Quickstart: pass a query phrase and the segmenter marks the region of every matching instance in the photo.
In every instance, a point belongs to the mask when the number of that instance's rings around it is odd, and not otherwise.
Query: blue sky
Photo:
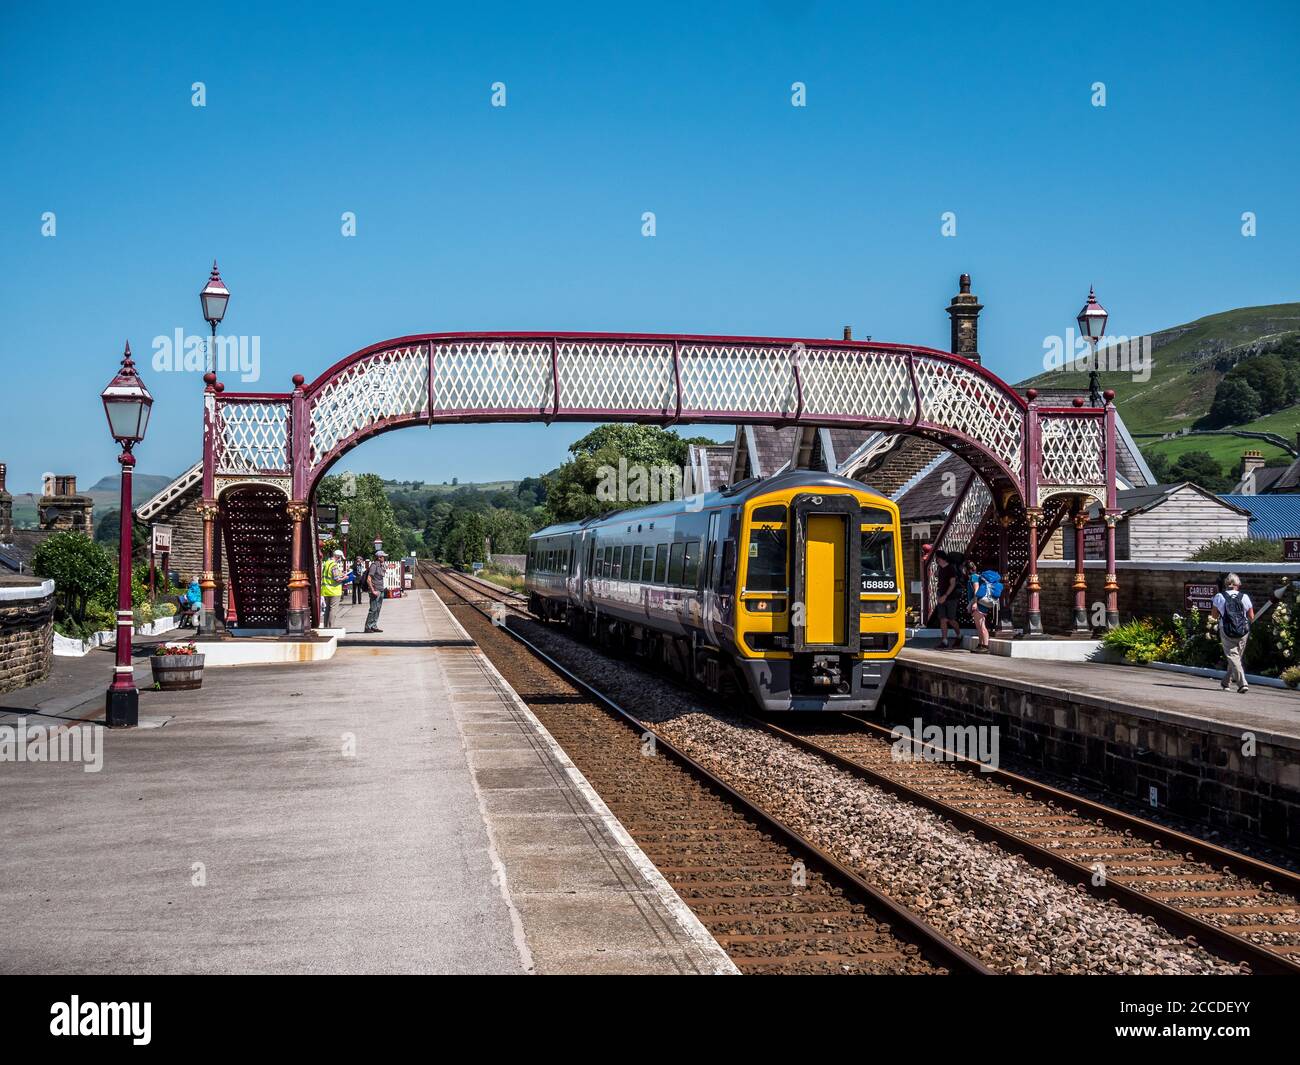
[[[311,377],[348,351],[403,333],[464,329],[641,331],[832,336],[850,322],[858,336],[947,347],[946,304],[964,270],[985,304],[980,340],[986,363],[1013,381],[1041,369],[1043,337],[1066,330],[1094,281],[1117,333],[1137,334],[1228,308],[1300,299],[1296,102],[1300,97],[1300,15],[1294,3],[1007,5],[658,4],[634,5],[110,5],[8,6],[0,19],[0,361],[0,450],[14,492],[37,489],[41,471],[77,472],[83,485],[117,469],[97,395],[114,371],[124,337],[146,355],[154,336],[204,332],[196,295],[215,255],[234,294],[223,332],[260,337],[263,390],[286,390],[295,371]],[[501,425],[400,431],[367,443],[348,458],[351,468],[433,480],[519,477],[555,466],[581,428]],[[156,412],[137,469],[175,474],[199,456],[199,378],[146,370]],[[1258,236],[1240,235],[1242,211],[1257,213]],[[340,236],[342,212],[356,212],[357,237]],[[656,212],[657,236],[641,237],[641,212]],[[807,107],[791,107],[792,82],[807,84]],[[507,107],[489,106],[495,81],[507,84]],[[957,236],[940,236],[943,212],[957,213]],[[1107,107],[1091,106],[1093,82],[1106,83]],[[206,107],[190,105],[194,81],[206,83]],[[41,236],[43,213],[56,213],[57,236]]]

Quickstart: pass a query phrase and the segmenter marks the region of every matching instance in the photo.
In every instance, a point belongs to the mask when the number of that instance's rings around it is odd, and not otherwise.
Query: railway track
[[[1229,960],[1246,963],[1258,974],[1300,974],[1300,875],[1001,769],[989,771],[959,753],[915,743],[898,759],[896,736],[887,726],[845,714],[838,725],[806,724],[791,726],[751,717],[755,725],[899,796],[937,812],[959,826],[1132,911],[1150,916],[1177,935],[1188,936]]]
[[[1300,973],[1300,877],[1288,871],[1040,783],[1001,770],[986,774],[972,761],[895,760],[893,732],[871,721],[839,715],[795,727],[749,716],[752,725],[906,801],[936,813],[974,837],[1015,855],[1135,914],[1151,918],[1168,931],[1255,973]],[[470,594],[492,603],[513,597],[457,575]]]
[[[657,736],[647,724],[595,690],[521,635],[503,626],[501,610],[513,607],[511,594],[423,562],[417,573],[426,586],[443,589],[467,630],[566,751],[625,827],[744,973],[870,974],[883,973],[932,973],[988,974],[990,969],[930,925],[871,886],[854,871],[752,802],[669,742]],[[522,643],[532,654],[517,654]]]

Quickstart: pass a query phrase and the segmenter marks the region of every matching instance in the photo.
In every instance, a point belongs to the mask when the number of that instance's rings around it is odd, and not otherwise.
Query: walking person
[[[322,627],[331,628],[334,615],[341,598],[345,581],[351,581],[351,575],[347,573],[345,559],[342,550],[335,550],[330,557],[322,563],[321,582],[321,592],[324,603]]]
[[[364,587],[367,565],[363,557],[357,555],[352,564],[352,574],[353,578],[351,586],[352,592],[352,605],[361,604],[363,585]]]
[[[369,607],[364,631],[368,633],[379,633],[384,631],[377,626],[384,598],[386,567],[386,552],[379,550],[366,573],[366,583],[369,596]]]
[[[1217,620],[1221,645],[1227,662],[1227,670],[1220,686],[1226,691],[1230,685],[1235,685],[1238,693],[1246,693],[1249,689],[1243,666],[1242,658],[1249,636],[1251,625],[1255,619],[1255,610],[1249,596],[1241,591],[1241,579],[1234,573],[1229,573],[1224,581],[1223,590],[1212,599],[1211,619]]]
[[[936,605],[939,620],[940,638],[937,648],[943,650],[959,645],[961,638],[961,627],[959,611],[960,603],[959,585],[957,569],[947,552],[941,550],[934,552],[937,564]],[[948,628],[950,624],[953,630],[951,645],[948,640]]]

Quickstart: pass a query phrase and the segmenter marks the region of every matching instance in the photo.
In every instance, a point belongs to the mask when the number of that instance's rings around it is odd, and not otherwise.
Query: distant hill
[[[450,494],[462,489],[473,489],[484,493],[515,492],[520,482],[517,480],[503,480],[487,482],[434,483],[417,481],[398,481],[384,480],[385,492],[390,495],[399,494],[421,497],[430,497]]]
[[[108,510],[117,510],[120,499],[120,475],[110,475],[102,478],[89,488],[79,487],[79,492],[92,497],[96,521]],[[174,476],[134,473],[132,481],[133,506],[139,506],[173,481]],[[35,493],[13,493],[13,520],[17,527],[33,527],[37,524],[39,495]]]
[[[1257,446],[1269,457],[1281,456],[1283,451],[1266,443],[1247,442],[1233,436],[1192,436],[1161,442],[1159,436],[1189,428],[1209,411],[1218,383],[1229,369],[1244,358],[1271,350],[1288,334],[1300,331],[1300,302],[1225,311],[1152,334],[1152,372],[1149,380],[1135,383],[1128,372],[1101,373],[1102,387],[1115,389],[1117,406],[1127,426],[1144,450],[1149,448],[1173,456],[1189,450],[1208,450],[1223,462],[1236,461],[1244,448]],[[1236,428],[1271,432],[1293,441],[1300,426],[1300,407],[1290,407]],[[1089,374],[1084,370],[1044,373],[1023,382],[1016,387],[1073,388],[1086,395]]]

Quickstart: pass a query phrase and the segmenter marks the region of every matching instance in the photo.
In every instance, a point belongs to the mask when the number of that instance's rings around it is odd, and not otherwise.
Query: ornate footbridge
[[[582,333],[438,333],[403,337],[367,347],[337,362],[309,384],[298,374],[289,393],[232,393],[206,374],[201,513],[204,519],[203,612],[215,624],[225,553],[230,579],[225,625],[307,632],[315,618],[313,500],[317,483],[339,458],[365,440],[390,430],[455,422],[572,421],[846,426],[922,436],[958,453],[974,470],[935,545],[964,550],[1009,576],[1010,591],[1027,582],[1032,629],[1038,618],[1037,549],[1065,515],[1099,502],[1107,516],[1107,611],[1115,619],[1117,590],[1114,581],[1115,411],[1109,392],[1103,406],[1040,406],[1032,389],[1023,397],[974,359],[924,347],[845,340],[721,336]]]

